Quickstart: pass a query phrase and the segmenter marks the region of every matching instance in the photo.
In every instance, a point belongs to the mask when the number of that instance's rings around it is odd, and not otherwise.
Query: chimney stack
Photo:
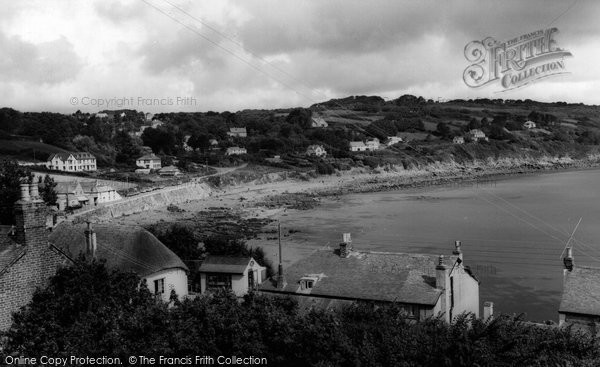
[[[29,186],[30,196],[31,200],[41,200],[40,196],[39,195],[39,191],[38,184],[36,183],[31,183]]]
[[[461,261],[463,260],[463,256],[461,248],[461,241],[457,240],[455,242],[455,248],[453,251],[453,255],[459,256],[458,257]]]
[[[485,321],[493,319],[493,306],[494,306],[493,302],[487,301],[485,303],[484,301],[483,314],[483,321]]]
[[[29,184],[27,178],[22,178],[20,185],[20,200],[14,203],[15,235],[15,240],[18,244],[28,246],[32,249],[36,248],[41,250],[47,244],[48,236],[46,226],[47,208],[43,201],[39,197],[37,187],[34,188],[35,184]]]
[[[27,183],[21,183],[20,186],[20,192],[21,190],[20,199],[22,201],[26,201],[26,202],[30,201],[29,184]]]
[[[564,266],[566,270],[571,271],[573,270],[574,264],[574,260],[571,247],[567,247],[566,250],[566,255],[563,259]]]
[[[343,237],[342,241],[339,246],[340,257],[343,258],[347,258],[349,254],[352,249],[352,245],[351,234],[349,233],[343,233]]]
[[[86,256],[90,259],[96,259],[96,253],[97,247],[96,238],[96,234],[92,227],[92,223],[88,221],[87,224],[87,228],[84,233],[85,233],[86,243]]]
[[[282,258],[281,234],[281,225],[279,221],[278,223],[278,241],[279,257],[278,272],[277,279],[276,288],[281,289],[285,288],[287,284],[286,280],[285,279],[283,271]]]
[[[451,313],[450,290],[450,279],[446,265],[444,263],[444,255],[439,255],[438,259],[438,263],[436,266],[436,288],[442,291],[441,300],[441,312],[444,313],[444,317],[446,322],[450,322],[452,317]]]

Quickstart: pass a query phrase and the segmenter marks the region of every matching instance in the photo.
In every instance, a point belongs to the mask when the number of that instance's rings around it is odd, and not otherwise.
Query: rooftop
[[[287,283],[286,287],[278,290],[273,282],[265,282],[259,289],[263,291],[302,294],[299,290],[299,282],[302,277],[312,274],[319,274],[319,279],[312,288],[309,295],[345,299],[357,299],[379,301],[393,301],[412,304],[435,305],[441,293],[435,286],[436,276],[435,269],[439,259],[437,255],[351,251],[349,257],[343,259],[331,249],[317,251],[286,269],[284,273]],[[456,256],[445,257],[445,264],[451,268],[457,260]]]
[[[238,274],[242,274],[248,266],[251,260],[251,257],[237,257],[219,256],[215,256],[209,255],[202,263],[200,267],[199,271],[205,273],[219,273]]]
[[[572,271],[566,273],[561,301],[559,311],[563,313],[574,313],[590,315],[596,315],[600,316],[600,268],[587,267],[579,266],[575,266]]]

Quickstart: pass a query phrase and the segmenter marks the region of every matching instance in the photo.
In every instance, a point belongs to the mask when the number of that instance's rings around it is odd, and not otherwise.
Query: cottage
[[[57,182],[56,184],[55,191],[57,195],[57,202],[59,210],[63,210],[67,208],[71,208],[80,207],[89,203],[89,199],[86,195],[80,182],[78,181],[70,181],[66,182]]]
[[[177,176],[181,174],[180,170],[174,166],[172,164],[171,166],[167,166],[162,168],[158,170],[158,174],[161,176]]]
[[[351,152],[357,152],[364,151],[368,150],[368,147],[361,141],[353,141],[349,143],[349,148]]]
[[[69,172],[95,171],[97,170],[96,159],[92,154],[85,152],[76,152],[72,153],[59,153],[53,154],[47,159],[46,166],[48,169]]]
[[[394,145],[403,141],[403,140],[401,137],[397,136],[388,136],[385,142],[386,146],[389,146],[387,147]]]
[[[95,206],[99,204],[120,200],[122,198],[116,189],[109,185],[99,183],[97,179],[93,181],[85,181],[80,183],[82,190],[89,200],[90,204]]]
[[[597,335],[600,333],[600,268],[583,266],[575,266],[572,248],[568,247],[563,261],[564,265],[563,274],[563,290],[559,310],[559,326],[570,326],[574,329],[588,332]]]
[[[328,123],[321,117],[317,116],[311,118],[311,127],[316,128],[323,128],[328,127]]]
[[[157,156],[154,154],[148,154],[138,158],[136,161],[136,166],[140,168],[153,169],[160,169],[161,167],[161,158]]]
[[[465,142],[465,141],[464,137],[460,136],[455,136],[453,139],[453,143],[456,144],[464,144]]]
[[[306,153],[306,155],[309,156],[321,157],[325,157],[327,154],[326,150],[320,145],[311,145],[307,148]]]
[[[227,133],[228,136],[234,137],[238,137],[243,138],[247,137],[247,132],[245,127],[241,128],[238,128],[232,127]]]
[[[536,126],[535,122],[531,121],[527,121],[523,124],[523,128],[527,129],[531,129],[536,128]]]
[[[409,316],[416,319],[423,319],[440,315],[449,323],[455,316],[465,312],[470,312],[479,317],[479,281],[464,264],[460,241],[456,241],[454,250],[451,256],[363,251],[354,251],[348,234],[337,249],[318,250],[288,268],[273,279],[262,284],[259,288],[262,293],[280,296],[290,296],[296,299],[302,308],[334,308],[356,302],[397,303],[401,305]]]
[[[49,237],[49,241],[72,259],[76,259],[81,254],[99,259],[105,260],[107,267],[135,273],[145,280],[149,290],[168,303],[172,289],[181,299],[188,295],[188,285],[187,274],[189,270],[180,258],[148,231],[138,226],[107,224],[95,224],[92,229],[91,224],[75,224],[64,222],[55,227]]]
[[[473,129],[468,132],[470,139],[476,142],[480,140],[483,140],[487,141],[488,139],[483,131],[479,129]]]
[[[373,139],[368,139],[365,144],[367,146],[367,150],[373,151],[381,149],[380,148],[380,142],[378,138],[371,138]]]
[[[202,263],[199,270],[201,277],[201,294],[214,289],[223,288],[231,290],[236,296],[241,297],[254,289],[266,279],[266,268],[260,265],[251,257],[237,257],[215,256],[209,255]]]
[[[240,155],[247,154],[247,152],[246,148],[239,147],[235,146],[236,147],[231,147],[227,148],[226,153],[226,155],[230,156],[233,155]]]

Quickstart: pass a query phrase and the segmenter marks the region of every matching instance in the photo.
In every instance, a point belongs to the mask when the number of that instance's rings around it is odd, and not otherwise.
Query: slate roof
[[[219,273],[238,274],[242,274],[249,264],[251,257],[237,257],[219,256],[215,256],[209,255],[202,263],[199,269],[199,272],[208,273]]]
[[[69,152],[65,153],[56,153],[49,156],[48,161],[50,161],[56,157],[60,158],[63,161],[67,160],[71,155],[76,159],[78,160],[83,159],[95,159],[95,156],[87,152]]]
[[[26,250],[26,246],[18,246],[9,235],[9,234],[4,232],[0,234],[0,276],[16,261],[25,254]]]
[[[59,158],[63,161],[65,161],[73,154],[71,153],[56,153],[49,156],[48,161],[50,161],[54,159],[55,157]]]
[[[284,275],[288,285],[282,289],[277,289],[273,281],[264,282],[259,289],[263,291],[299,294],[306,294],[298,292],[300,278],[310,274],[318,274],[320,279],[315,283],[309,294],[313,296],[319,296],[346,299],[381,301],[387,301],[434,306],[442,292],[435,287],[435,270],[438,260],[438,255],[372,252],[351,252],[349,258],[342,258],[331,249],[317,251],[286,269]],[[453,266],[457,258],[456,256],[445,257],[445,264],[449,267]]]
[[[356,142],[354,141],[352,141],[349,143],[350,147],[364,147],[367,146],[363,143],[365,142],[360,141]]]
[[[587,267],[579,266],[575,266],[572,271],[566,273],[565,278],[559,312],[564,313],[574,313],[600,316],[600,268]]]
[[[181,259],[148,231],[137,226],[97,224],[92,227],[96,233],[97,243],[97,258],[106,260],[107,266],[117,268],[123,271],[132,271],[143,277],[159,271],[174,268],[188,269]],[[85,253],[86,244],[84,232],[87,224],[75,224],[64,222],[54,228],[50,236],[49,241],[72,258],[76,258],[81,253]]]
[[[139,160],[158,160],[160,161],[162,159],[154,154],[148,154],[143,156],[142,156],[136,159]]]
[[[56,185],[55,190],[57,194],[68,194],[75,193],[77,190],[79,184],[80,186],[80,183],[76,181],[66,181],[62,182],[56,182]]]

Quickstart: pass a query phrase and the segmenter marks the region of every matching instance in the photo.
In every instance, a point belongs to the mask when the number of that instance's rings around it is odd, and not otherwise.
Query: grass
[[[0,155],[11,158],[16,159],[32,161],[45,161],[51,154],[67,152],[67,151],[61,148],[51,145],[39,142],[31,141],[9,140],[0,140]]]

